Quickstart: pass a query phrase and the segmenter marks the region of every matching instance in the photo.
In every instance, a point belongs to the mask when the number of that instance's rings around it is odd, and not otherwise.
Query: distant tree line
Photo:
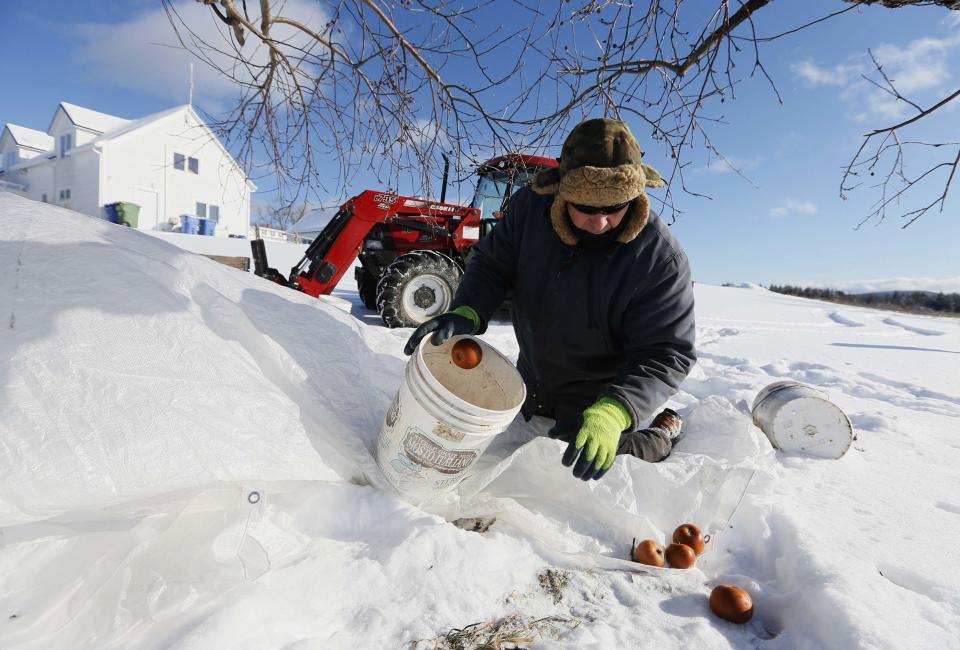
[[[923,313],[924,312],[936,312],[952,314],[960,314],[960,293],[937,293],[922,291],[901,291],[866,293],[847,293],[843,291],[832,289],[804,287],[785,285],[769,285],[769,290],[779,293],[845,304]]]

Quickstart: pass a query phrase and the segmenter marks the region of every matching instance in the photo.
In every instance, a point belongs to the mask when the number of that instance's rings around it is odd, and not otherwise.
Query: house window
[[[199,167],[199,163],[198,159],[189,156],[188,161],[188,165],[190,173],[198,174]]]
[[[173,165],[175,170],[185,170],[185,158],[184,154],[174,153],[174,160]]]
[[[213,205],[209,205],[209,218],[214,221],[219,221],[219,206]]]
[[[65,134],[60,136],[59,143],[60,141],[60,150],[61,158],[65,153],[65,152],[72,148],[72,134]]]
[[[196,216],[200,218],[206,218],[207,214],[207,204],[200,202],[196,202]]]
[[[46,193],[43,193],[41,196],[41,201],[45,203],[49,202],[48,201],[48,198]]]
[[[17,160],[17,151],[10,151],[6,153],[6,157],[5,168],[9,170],[11,168],[16,164]]]
[[[62,189],[59,193],[59,199],[62,200],[67,200],[71,198],[71,193],[70,189]]]

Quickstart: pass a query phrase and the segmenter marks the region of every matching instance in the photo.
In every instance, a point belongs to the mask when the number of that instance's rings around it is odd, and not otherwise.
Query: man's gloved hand
[[[473,334],[479,330],[480,318],[475,310],[467,306],[461,306],[453,310],[439,315],[421,324],[412,334],[405,346],[404,353],[409,356],[413,353],[424,337],[433,332],[431,341],[433,345],[441,345],[452,336],[460,334]]]
[[[562,458],[563,464],[568,467],[574,465],[573,475],[583,480],[598,479],[604,475],[614,462],[621,433],[631,426],[632,420],[626,407],[615,398],[603,397],[584,411],[577,431],[575,422],[568,420],[560,420],[548,434],[551,438],[568,439],[569,445]]]

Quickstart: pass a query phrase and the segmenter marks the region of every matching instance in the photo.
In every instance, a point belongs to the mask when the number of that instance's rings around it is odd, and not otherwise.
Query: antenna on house
[[[188,104],[192,107],[192,101],[194,85],[193,72],[193,64],[191,61],[189,64],[189,91]]]

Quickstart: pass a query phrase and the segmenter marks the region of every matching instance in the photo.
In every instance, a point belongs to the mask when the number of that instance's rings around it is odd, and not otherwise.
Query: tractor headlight
[[[368,250],[383,250],[383,243],[378,240],[365,240],[364,244],[364,248]]]

